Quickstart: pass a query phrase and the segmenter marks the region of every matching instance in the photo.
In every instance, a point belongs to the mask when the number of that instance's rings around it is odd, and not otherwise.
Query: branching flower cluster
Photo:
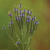
[[[15,18],[14,16],[16,23],[17,27],[15,27],[15,22],[13,20],[13,14],[11,12],[7,14],[9,15],[7,16],[10,16],[11,20],[9,24],[8,25],[8,26],[11,31],[10,30],[11,36],[9,34],[6,30],[6,28],[7,27],[3,26],[3,30],[7,33],[8,37],[12,40],[16,47],[20,50],[30,50],[30,45],[32,37],[32,36],[36,30],[39,22],[37,20],[36,22],[36,17],[34,15],[32,18],[32,10],[31,12],[28,8],[27,12],[24,8],[24,10],[21,9],[22,7],[21,3],[19,6],[19,9],[15,7],[15,9],[13,9],[15,16],[14,14]],[[18,40],[16,41],[13,39],[13,35],[15,34]],[[18,26],[20,33],[18,33],[18,29],[16,29]],[[18,45],[21,44],[21,47]]]

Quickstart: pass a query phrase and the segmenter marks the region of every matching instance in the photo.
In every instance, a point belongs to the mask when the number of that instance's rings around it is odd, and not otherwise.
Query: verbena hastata
[[[15,18],[15,21],[16,21],[16,26],[15,26],[15,22],[13,21],[13,14],[11,12],[7,15],[11,17],[11,20],[10,23],[8,24],[9,30],[12,30],[10,32],[11,33],[11,36],[10,36],[8,31],[6,31],[6,27],[5,26],[3,26],[3,30],[6,32],[9,38],[12,40],[12,41],[19,50],[30,50],[30,43],[31,43],[32,36],[36,30],[39,22],[38,21],[36,21],[36,17],[34,16],[33,17],[30,16],[32,15],[32,11],[31,11],[29,9],[27,11],[24,9],[24,10],[21,10],[22,6],[21,4],[19,5],[19,9],[18,8],[16,8],[13,10],[15,14],[14,18]],[[13,39],[13,35],[15,34],[18,40],[16,41]],[[18,30],[20,30],[20,33],[18,33]],[[21,44],[21,47],[18,45]],[[20,28],[18,29],[18,28]],[[18,28],[17,28],[18,27]],[[17,28],[17,29],[16,28]],[[21,36],[20,36],[21,35]]]

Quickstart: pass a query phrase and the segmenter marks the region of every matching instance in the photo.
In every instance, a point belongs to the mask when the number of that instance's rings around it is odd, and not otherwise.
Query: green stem
[[[30,50],[30,46],[32,35],[29,40],[28,49],[29,50]]]
[[[22,46],[22,50],[24,50],[24,40],[23,31],[22,33],[22,39],[23,43]]]
[[[20,40],[21,44],[23,43],[20,38],[16,32],[15,27],[14,29],[16,37]]]
[[[21,28],[22,35],[22,39],[23,43],[22,46],[22,50],[24,50],[24,44],[25,40],[24,42],[25,38],[24,28],[24,26],[22,30]]]
[[[18,33],[15,33],[17,37],[20,41],[22,43],[23,45],[23,43],[17,34]]]
[[[8,31],[5,31],[7,35],[9,38],[10,39],[11,39],[13,43],[14,43],[16,47],[18,47],[14,40],[13,41],[13,37],[12,39],[7,32]]]
[[[22,46],[22,50],[24,50],[24,43]]]

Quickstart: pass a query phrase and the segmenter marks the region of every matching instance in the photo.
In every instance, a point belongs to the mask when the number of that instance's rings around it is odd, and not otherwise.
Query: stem
[[[20,49],[15,42],[13,38],[11,38],[6,30],[4,31],[8,34],[7,35],[12,41],[19,50],[20,50]]]
[[[27,45],[26,50],[30,50],[30,45],[32,36],[30,35],[31,36],[27,38]]]
[[[30,46],[32,35],[29,40],[28,50],[30,50]]]
[[[23,43],[20,38],[16,32],[15,27],[14,30],[16,37],[21,41],[19,42]]]
[[[22,50],[24,50],[24,43],[22,46]]]
[[[11,30],[12,32],[11,33],[13,38],[13,26],[11,24]]]
[[[15,33],[18,38],[23,45],[23,42],[22,42],[17,34],[18,33]]]
[[[6,30],[4,31],[8,34],[7,35],[12,41],[14,43],[16,47],[18,47],[14,40],[12,39],[14,38],[11,38]]]
[[[23,43],[22,46],[22,50],[24,50],[24,37],[22,32],[22,39]]]
[[[25,35],[24,30],[25,32],[24,26],[21,30],[22,35],[22,39],[23,43],[22,46],[22,50],[26,49],[24,47],[25,43],[24,45],[25,41]]]

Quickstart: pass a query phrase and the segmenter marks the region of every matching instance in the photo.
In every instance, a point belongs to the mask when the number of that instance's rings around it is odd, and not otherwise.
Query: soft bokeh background
[[[36,16],[39,21],[40,22],[36,31],[32,38],[31,45],[31,50],[50,50],[50,1],[49,3],[50,0],[0,0],[0,50],[4,50],[2,49],[7,50],[16,50],[16,47],[14,46],[12,41],[10,41],[10,40],[2,29],[3,23],[6,27],[7,26],[10,20],[10,18],[8,16],[8,11],[11,11],[9,10],[13,11],[14,6],[17,5],[15,6],[19,5],[20,2],[22,2],[23,8],[29,9],[27,8],[32,9],[33,15],[34,16]]]

